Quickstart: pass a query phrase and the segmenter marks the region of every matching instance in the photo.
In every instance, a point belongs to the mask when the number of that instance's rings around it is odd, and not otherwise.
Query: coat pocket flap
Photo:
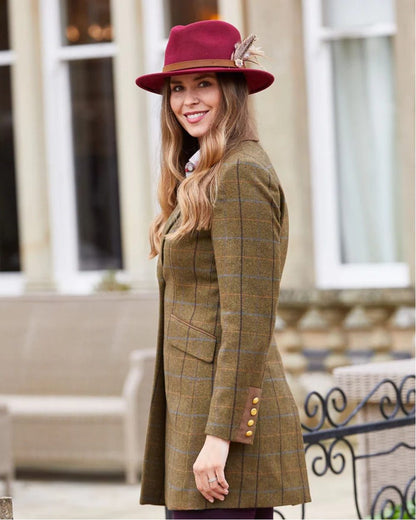
[[[171,314],[168,329],[168,337],[167,337],[169,344],[188,354],[211,364],[214,358],[216,342],[216,337],[213,335]]]

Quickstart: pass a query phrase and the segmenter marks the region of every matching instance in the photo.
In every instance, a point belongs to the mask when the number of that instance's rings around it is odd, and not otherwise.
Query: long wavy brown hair
[[[168,78],[163,91],[161,114],[161,174],[158,187],[158,196],[161,212],[152,222],[149,235],[151,250],[149,255],[151,259],[160,252],[161,237],[165,223],[178,204],[181,214],[181,224],[175,232],[166,236],[167,240],[177,239],[195,231],[210,229],[214,203],[216,198],[218,182],[218,173],[222,164],[229,154],[245,139],[256,139],[257,135],[249,106],[247,85],[244,76],[238,73],[218,73],[217,77],[222,94],[222,99],[218,115],[208,133],[198,139],[191,137],[178,122],[170,106],[170,88]],[[199,147],[201,151],[199,163],[192,174],[186,178],[184,172],[185,164]]]

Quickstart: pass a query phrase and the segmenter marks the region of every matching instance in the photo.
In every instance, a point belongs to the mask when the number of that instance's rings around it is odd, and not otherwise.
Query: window
[[[358,0],[304,0],[305,38],[310,119],[310,147],[313,178],[317,280],[320,287],[344,287],[399,286],[408,284],[407,268],[403,262],[399,195],[400,181],[395,145],[395,99],[392,37],[395,33],[394,0],[369,0],[363,3]]]
[[[166,18],[167,24],[165,32],[167,37],[172,26],[179,25],[184,25],[198,21],[204,20],[217,19],[219,18],[217,0],[165,0]]]
[[[391,38],[388,34],[364,38],[340,38],[330,41],[333,78],[339,220],[341,224],[340,242],[342,263],[379,263],[400,261],[402,257],[397,214],[395,187],[396,166],[394,143],[395,129],[393,67]],[[352,11],[353,4],[331,0],[324,0],[323,5],[324,25],[329,28],[362,26],[370,24],[394,23],[391,1],[377,2],[377,7],[369,2]]]
[[[61,40],[63,45],[97,44],[101,42],[109,42],[113,39],[109,5],[109,1],[95,0],[64,0],[62,3],[61,16],[62,29]]]
[[[117,162],[117,153],[115,143],[115,131],[112,72],[111,58],[75,60],[69,64],[70,85],[72,108],[72,126],[74,157],[74,168],[76,191],[79,250],[79,266],[81,270],[90,269],[114,269],[121,268],[120,217],[118,195]]]
[[[72,117],[73,159],[76,194],[78,237],[78,258],[80,270],[113,269],[121,267],[120,214],[119,209],[117,163],[117,152],[115,144],[115,129],[112,58],[86,58],[80,54],[78,59],[68,61]],[[110,20],[110,2],[101,0],[61,0],[62,38],[64,45],[92,45],[113,39]]]
[[[52,221],[58,285],[62,291],[90,291],[99,278],[101,270],[122,268],[120,216],[113,74],[113,58],[115,51],[111,20],[110,0],[41,0],[44,38],[45,90],[48,149],[51,181]]]
[[[11,67],[13,59],[9,46],[7,0],[0,0],[0,173],[0,272],[13,272],[20,271],[19,239],[16,192],[15,165],[13,135],[12,104],[11,99]]]

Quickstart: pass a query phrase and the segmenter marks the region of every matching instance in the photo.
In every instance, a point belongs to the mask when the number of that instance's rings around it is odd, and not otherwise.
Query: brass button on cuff
[[[251,430],[247,430],[249,431],[246,431],[245,435],[247,436],[245,437],[249,437],[253,435],[253,432]]]
[[[254,416],[257,414],[257,410],[256,408],[252,408],[250,412],[251,415]]]
[[[252,401],[252,404],[257,404],[259,402],[259,398],[258,397],[254,397]]]
[[[248,426],[250,427],[254,425],[254,420],[252,419],[250,419],[247,423]]]

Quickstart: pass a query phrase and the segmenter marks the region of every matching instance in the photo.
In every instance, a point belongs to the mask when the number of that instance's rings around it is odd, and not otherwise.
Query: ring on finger
[[[212,483],[218,480],[218,478],[216,477],[212,477],[214,478],[209,478],[208,481],[208,483]]]

